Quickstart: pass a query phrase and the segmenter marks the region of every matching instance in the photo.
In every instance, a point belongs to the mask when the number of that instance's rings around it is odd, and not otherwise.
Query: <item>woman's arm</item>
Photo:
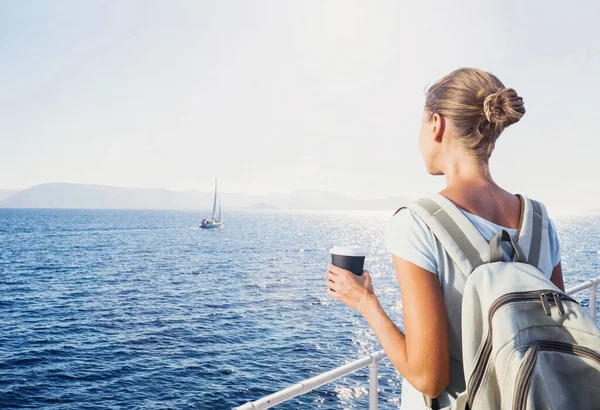
[[[399,330],[382,308],[373,290],[370,275],[367,270],[362,277],[356,277],[350,272],[330,265],[327,277],[328,294],[360,312],[370,325],[391,362],[400,373],[418,390],[430,397],[437,397],[448,384],[450,371],[447,322],[441,289],[437,277],[432,273],[398,257],[393,256],[394,264],[402,293],[404,317],[406,336]]]
[[[562,272],[562,268],[561,263],[560,261],[554,268],[552,272],[551,279],[550,277],[551,282],[564,292],[565,290]]]

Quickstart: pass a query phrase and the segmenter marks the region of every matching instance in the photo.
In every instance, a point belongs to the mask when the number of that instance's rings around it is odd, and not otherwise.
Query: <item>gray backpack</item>
[[[542,273],[552,269],[547,262],[548,244],[548,218],[544,205],[521,196],[522,206],[521,225],[517,241],[503,229],[488,243],[470,221],[451,201],[439,194],[405,206],[417,214],[430,228],[456,266],[467,278],[462,301],[462,355],[466,389],[449,409],[579,409],[600,409],[600,329],[576,301],[562,292]],[[511,246],[514,257],[512,262],[502,262],[502,242]],[[434,399],[425,398],[429,407],[436,408]]]

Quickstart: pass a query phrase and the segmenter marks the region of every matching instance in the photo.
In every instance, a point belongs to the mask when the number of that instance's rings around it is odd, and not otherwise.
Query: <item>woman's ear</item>
[[[434,113],[432,117],[432,132],[435,141],[441,143],[443,138],[443,136],[445,129],[445,119],[440,114],[436,113]]]

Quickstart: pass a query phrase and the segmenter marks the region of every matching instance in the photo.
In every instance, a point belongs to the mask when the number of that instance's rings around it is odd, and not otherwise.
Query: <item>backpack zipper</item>
[[[546,314],[550,315],[549,297],[553,295],[553,300],[557,305],[560,312],[564,315],[564,309],[562,305],[562,301],[567,301],[577,303],[577,301],[569,296],[550,289],[536,291],[512,292],[501,296],[493,302],[489,309],[488,318],[488,333],[481,353],[478,358],[467,387],[468,395],[468,405],[471,409],[475,397],[483,379],[483,377],[492,349],[492,319],[495,312],[500,308],[506,304],[514,302],[540,302]]]
[[[579,357],[590,359],[600,363],[600,354],[593,350],[588,348],[573,344],[555,341],[541,341],[533,344],[528,350],[524,357],[523,362],[518,372],[515,382],[517,386],[514,396],[512,409],[517,410],[526,409],[527,396],[530,388],[532,375],[537,360],[537,356],[540,351],[553,351],[575,355]]]

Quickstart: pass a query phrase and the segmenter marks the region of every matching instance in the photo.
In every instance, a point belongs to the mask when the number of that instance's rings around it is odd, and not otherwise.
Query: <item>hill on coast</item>
[[[2,190],[7,193],[0,197],[0,208],[58,208],[81,209],[210,209],[212,205],[213,193],[194,191],[173,191],[165,189],[143,188],[129,188],[109,186],[62,183],[46,183],[19,191]],[[232,210],[278,210],[301,209],[324,210],[329,209],[352,210],[395,210],[407,200],[399,197],[380,199],[354,199],[334,192],[324,191],[299,190],[288,194],[251,195],[234,193],[221,193],[221,198],[224,208]]]
[[[0,201],[1,201],[17,193],[18,191],[19,190],[4,189],[0,189]]]

